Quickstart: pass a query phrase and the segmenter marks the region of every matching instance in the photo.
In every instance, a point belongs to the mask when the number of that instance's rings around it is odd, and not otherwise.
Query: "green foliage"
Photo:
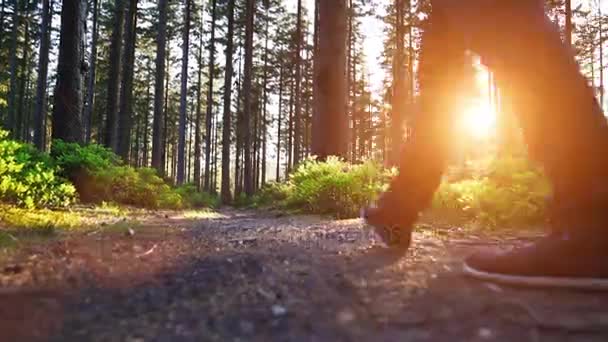
[[[194,186],[185,186],[178,188],[173,188],[160,177],[154,169],[148,168],[135,168],[123,165],[119,157],[110,150],[100,145],[83,145],[54,141],[51,155],[56,163],[76,186],[83,201],[96,203],[111,202],[120,204],[153,209],[159,208],[172,209],[179,209],[189,207],[212,207],[217,205],[217,199],[210,195],[198,192]]]
[[[40,232],[51,233],[58,229],[67,230],[82,226],[83,221],[79,215],[66,211],[59,211],[44,209],[38,209],[34,210],[2,205],[0,208],[0,221],[4,227],[34,230]]]
[[[76,199],[76,191],[73,185],[60,176],[58,167],[54,166],[49,156],[38,151],[31,145],[7,139],[7,133],[0,130],[0,202],[11,203],[28,208],[48,206],[52,207],[67,206]]]
[[[526,158],[508,157],[494,160],[490,165],[488,172],[484,175],[470,179],[453,182],[444,182],[434,197],[433,204],[434,209],[446,210],[462,214],[469,219],[491,227],[506,225],[527,225],[542,222],[547,198],[552,191],[548,181],[539,169],[531,165]]]
[[[59,167],[65,172],[68,177],[79,171],[84,170],[92,173],[111,168],[121,163],[120,158],[110,150],[100,145],[92,144],[84,146],[76,143],[69,143],[59,140],[55,140],[52,145],[51,152],[51,156]]]
[[[183,200],[187,203],[189,208],[216,208],[220,206],[220,199],[216,196],[208,193],[197,191],[195,184],[186,184],[176,188],[175,192],[181,196]]]
[[[370,161],[357,165],[352,165],[335,158],[331,158],[325,162],[309,160],[301,164],[291,176],[289,182],[284,184],[269,184],[256,198],[256,202],[261,205],[272,205],[289,208],[296,208],[308,213],[323,214],[331,214],[341,218],[348,218],[358,216],[360,208],[366,205],[378,195],[384,188],[390,177],[390,173],[378,164]]]

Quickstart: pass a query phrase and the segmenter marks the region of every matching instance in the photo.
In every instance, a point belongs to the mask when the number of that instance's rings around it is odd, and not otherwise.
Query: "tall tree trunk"
[[[121,60],[125,10],[125,4],[126,0],[115,0],[114,26],[111,39],[109,62],[108,88],[106,106],[107,106],[106,119],[105,145],[116,152],[118,145],[117,141],[118,129],[117,116],[120,91],[120,76],[122,68]]]
[[[47,101],[47,83],[50,43],[50,24],[52,13],[50,9],[50,0],[43,0],[42,6],[42,22],[40,36],[40,43],[39,58],[38,75],[34,116],[34,145],[40,150],[45,150],[46,125]]]
[[[183,35],[182,56],[181,87],[180,107],[179,128],[178,153],[178,158],[177,175],[176,179],[178,185],[184,184],[185,174],[186,123],[187,106],[188,74],[189,50],[190,27],[191,9],[191,0],[185,0],[186,2],[185,18]]]
[[[6,0],[2,0],[0,6],[0,51],[2,48],[4,37],[4,32],[5,26],[4,28],[5,20],[5,16]]]
[[[244,112],[241,105],[243,91],[242,80],[243,69],[242,66],[242,44],[239,48],[238,56],[239,56],[238,76],[237,105],[237,116],[236,139],[235,168],[235,197],[239,197],[242,193],[243,189],[242,174],[242,157],[244,134]]]
[[[293,161],[293,146],[294,116],[294,84],[293,79],[290,83],[290,94],[288,112],[289,113],[288,120],[287,148],[287,160],[286,175],[286,179],[292,171]]]
[[[85,72],[84,63],[84,36],[86,0],[75,0],[71,1],[64,1],[62,6],[59,56],[57,70],[57,83],[55,91],[55,102],[53,116],[53,138],[71,142],[83,143],[83,130],[81,121],[83,90],[83,77]]]
[[[279,90],[278,109],[278,113],[277,144],[277,151],[276,170],[276,174],[275,181],[279,182],[281,178],[280,175],[281,151],[281,129],[283,117],[282,118],[283,104],[283,79],[284,69],[283,64],[281,64],[279,74]]]
[[[150,105],[152,101],[151,88],[152,81],[151,72],[148,72],[146,84],[147,88],[146,89],[146,105],[145,109],[143,135],[144,135],[143,144],[143,157],[142,167],[150,167],[149,152],[149,143],[150,145],[149,139],[150,135],[149,134],[149,124],[150,120],[149,116],[150,112]]]
[[[128,14],[125,23],[125,49],[122,61],[123,68],[122,83],[120,95],[120,110],[118,120],[118,129],[119,135],[117,138],[117,150],[119,155],[127,162],[129,161],[129,151],[131,143],[131,131],[133,123],[133,88],[134,74],[135,52],[136,38],[137,16],[137,0],[129,0],[129,5]]]
[[[194,182],[198,191],[201,191],[201,162],[202,153],[201,143],[202,145],[201,136],[202,114],[202,91],[203,83],[202,85],[203,63],[203,46],[204,42],[203,39],[204,21],[201,15],[201,31],[199,39],[197,86],[195,128],[194,159]]]
[[[164,84],[165,80],[165,68],[167,31],[167,22],[168,0],[158,0],[159,22],[156,40],[157,49],[156,54],[156,60],[154,104],[153,125],[152,160],[151,165],[157,170],[160,175],[164,174],[163,153],[163,138],[164,124],[163,120],[164,114],[163,107],[165,100]]]
[[[230,163],[231,141],[231,122],[232,116],[231,109],[232,101],[231,97],[232,93],[233,55],[234,20],[234,12],[235,0],[229,0],[228,7],[228,30],[226,40],[226,44],[225,57],[226,55],[225,78],[224,83],[225,85],[223,111],[222,151],[222,157],[221,198],[223,203],[228,203],[231,201],[230,182]]]
[[[296,45],[295,58],[295,99],[294,107],[295,105],[294,122],[295,120],[294,129],[294,150],[293,163],[296,167],[299,164],[301,156],[301,138],[302,134],[301,129],[301,59],[302,31],[302,0],[298,0],[297,7]]]
[[[204,187],[205,192],[210,190],[210,162],[212,142],[211,138],[213,107],[214,80],[215,76],[215,34],[217,15],[216,5],[217,1],[216,0],[212,0],[212,8],[211,35],[209,45],[209,83],[207,97],[206,126],[206,132],[205,136],[206,138],[205,163]]]
[[[26,1],[23,8],[25,25],[24,30],[24,39],[22,49],[20,80],[19,90],[18,111],[16,123],[16,132],[15,137],[26,140],[24,127],[27,127],[27,115],[25,106],[26,88],[30,74],[30,67],[28,69],[30,41],[30,6],[28,1]]]
[[[246,0],[246,22],[245,45],[245,55],[244,78],[243,90],[244,92],[244,152],[244,186],[245,192],[248,197],[252,196],[254,192],[252,174],[251,135],[250,125],[253,114],[252,93],[253,52],[254,16],[255,18],[255,0]]]
[[[16,134],[17,108],[17,100],[18,84],[17,61],[18,63],[17,54],[18,35],[20,24],[20,4],[25,0],[15,0],[14,3],[13,20],[13,24],[11,36],[11,42],[9,54],[9,67],[10,79],[7,104],[8,110],[7,120],[5,125],[7,129],[15,135]]]
[[[92,36],[93,34],[90,58],[89,78],[87,88],[87,98],[85,102],[85,108],[83,120],[84,120],[85,142],[89,143],[91,139],[91,124],[94,106],[95,96],[96,75],[97,61],[97,48],[99,33],[98,24],[99,0],[93,0],[93,19]]]
[[[318,66],[315,76],[315,81],[317,85],[317,97],[315,101],[315,116],[313,120],[313,154],[317,155],[320,159],[324,159],[332,155],[346,157],[348,146],[346,135],[348,128],[348,118],[346,112],[346,35],[347,29],[346,0],[335,0],[333,1],[319,1],[319,27]]]
[[[599,70],[600,76],[600,106],[603,112],[604,108],[604,97],[605,93],[604,78],[603,48],[604,42],[604,37],[602,21],[603,19],[601,5],[598,5],[598,14],[599,36],[599,60],[600,66]]]
[[[393,85],[391,118],[390,149],[391,150],[389,164],[396,165],[400,157],[400,148],[403,137],[403,127],[405,110],[406,88],[406,79],[404,74],[405,58],[404,52],[405,44],[404,40],[405,36],[404,15],[405,11],[404,4],[404,0],[395,0],[395,45],[396,43],[392,66],[393,74]]]
[[[572,19],[572,13],[571,0],[565,0],[565,39],[568,46],[572,46],[572,34],[573,30]]]
[[[264,45],[264,57],[263,92],[262,137],[262,146],[261,185],[264,186],[266,182],[266,170],[267,138],[267,124],[268,126],[267,117],[268,91],[268,72],[269,64],[268,66],[269,44],[269,27],[270,17],[269,19],[270,2],[265,2],[265,31],[264,36],[265,40]]]

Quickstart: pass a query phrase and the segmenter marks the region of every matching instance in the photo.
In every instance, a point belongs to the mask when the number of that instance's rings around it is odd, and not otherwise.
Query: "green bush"
[[[67,177],[84,170],[91,173],[109,169],[122,163],[120,158],[109,149],[100,145],[93,144],[85,145],[84,146],[76,143],[69,143],[58,140],[54,140],[51,149],[51,156],[57,165],[65,172]]]
[[[7,139],[7,132],[0,130],[0,202],[11,203],[27,208],[40,207],[52,207],[67,206],[76,199],[76,191],[73,185],[59,175],[59,168],[54,166],[48,155],[38,151],[31,145]]]
[[[485,175],[472,179],[449,183],[444,181],[434,198],[433,208],[460,213],[467,218],[489,226],[532,224],[543,222],[547,196],[552,192],[549,182],[540,170],[529,163],[526,158],[508,157],[494,160],[490,165]]]
[[[335,158],[330,158],[327,162],[322,162],[311,160],[304,162],[291,176],[288,187],[284,189],[287,194],[286,202],[288,206],[299,208],[311,213],[322,214],[333,214],[340,218],[348,218],[358,216],[360,208],[366,205],[376,197],[385,187],[390,177],[390,173],[375,162],[369,161],[362,164],[352,165]],[[282,195],[283,191],[278,191]]]
[[[214,195],[205,192],[201,192],[197,190],[195,184],[185,184],[175,189],[175,192],[180,195],[189,208],[214,208],[219,207],[220,201],[218,197]]]

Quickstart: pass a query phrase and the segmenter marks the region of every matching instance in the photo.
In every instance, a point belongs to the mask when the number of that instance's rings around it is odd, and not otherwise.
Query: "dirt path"
[[[459,261],[474,248],[485,245],[497,247],[497,238],[466,236],[454,228],[451,232],[429,230],[415,235],[413,247],[406,258],[373,246],[373,241],[358,220],[336,222],[313,217],[290,217],[250,212],[224,211],[216,215],[191,221],[179,217],[158,219],[155,224],[141,228],[132,236],[103,233],[76,237],[25,251],[0,269],[0,335],[7,340],[98,341],[466,341],[608,341],[608,294],[515,289],[478,282],[462,277]],[[500,247],[525,242],[520,239],[510,239]]]

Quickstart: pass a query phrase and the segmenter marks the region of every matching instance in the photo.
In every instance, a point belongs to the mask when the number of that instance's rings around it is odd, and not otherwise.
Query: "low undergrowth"
[[[487,227],[533,225],[543,221],[547,197],[551,191],[550,185],[540,169],[531,164],[525,157],[510,157],[491,159],[485,163],[452,167],[434,196],[431,210],[447,217],[459,217],[470,223],[480,223]],[[304,163],[295,171],[287,182],[267,184],[253,199],[253,206],[316,214],[330,214],[340,218],[358,217],[360,208],[369,204],[385,189],[389,180],[395,173],[374,162],[368,162],[358,165],[351,165],[337,159],[331,159],[326,162],[311,160]]]

